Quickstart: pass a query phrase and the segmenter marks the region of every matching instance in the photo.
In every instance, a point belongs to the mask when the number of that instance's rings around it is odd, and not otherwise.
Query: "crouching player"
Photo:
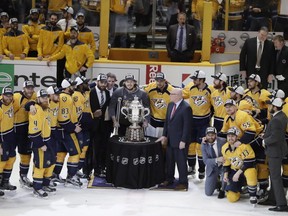
[[[233,202],[237,202],[240,198],[240,194],[241,188],[245,182],[245,178],[247,183],[250,197],[250,204],[256,204],[257,202],[256,194],[257,190],[257,172],[255,166],[255,154],[253,150],[249,144],[241,144],[237,147],[234,145],[237,141],[237,130],[232,127],[227,132],[227,143],[223,145],[222,149],[222,153],[225,161],[223,165],[224,169],[224,174],[223,181],[227,183],[226,189],[227,193],[227,197],[228,201]]]
[[[49,192],[55,192],[57,189],[49,187],[50,181],[53,171],[55,164],[51,162],[55,161],[54,157],[55,157],[52,149],[52,145],[50,137],[51,133],[49,107],[49,100],[47,90],[42,89],[37,92],[37,102],[35,106],[36,111],[33,113],[29,112],[29,137],[31,141],[32,146],[32,150],[34,157],[33,184],[33,192],[36,196],[43,197],[47,197]],[[29,103],[24,107],[28,110],[27,108]]]

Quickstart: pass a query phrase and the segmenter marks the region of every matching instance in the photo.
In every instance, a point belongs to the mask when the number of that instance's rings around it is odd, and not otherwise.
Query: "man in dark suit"
[[[277,80],[278,85],[278,89],[280,89],[284,91],[286,96],[287,94],[288,96],[288,47],[285,46],[285,41],[283,36],[279,35],[276,35],[273,40],[276,51],[275,60],[275,76]]]
[[[91,137],[92,141],[92,149],[90,149],[90,156],[92,152],[92,160],[94,172],[94,176],[105,177],[106,159],[106,154],[108,138],[105,134],[108,132],[107,124],[104,124],[105,118],[105,113],[110,101],[110,96],[109,92],[106,88],[107,84],[107,77],[104,73],[97,76],[97,86],[90,91],[90,100],[91,110],[93,114],[93,120],[94,120],[93,124]]]
[[[270,176],[272,187],[276,201],[276,207],[268,209],[271,211],[283,211],[288,212],[287,199],[286,201],[284,190],[281,174],[281,167],[283,158],[287,155],[288,151],[287,144],[285,138],[285,133],[287,125],[287,119],[286,115],[282,111],[283,101],[279,98],[274,98],[271,102],[270,112],[273,116],[268,125],[265,133],[263,137],[263,142],[262,142],[264,149],[265,147],[265,152],[268,158],[269,169],[270,171]]]
[[[271,83],[273,78],[274,56],[275,50],[272,42],[267,40],[268,31],[268,27],[262,27],[259,31],[257,37],[246,40],[241,50],[240,55],[240,74],[242,75],[242,79],[246,79],[248,77],[252,74],[258,74],[262,81],[262,87],[267,90],[268,83]]]
[[[193,59],[195,48],[196,38],[196,34],[193,26],[186,24],[186,14],[184,13],[179,13],[177,18],[178,22],[179,23],[171,26],[170,25],[167,35],[166,42],[166,46],[168,54],[168,55],[171,59],[171,62],[189,62]]]
[[[170,94],[171,102],[168,106],[166,116],[166,120],[164,126],[163,135],[156,141],[160,141],[163,145],[167,144],[166,155],[166,163],[167,167],[166,180],[161,185],[166,186],[173,184],[175,171],[175,162],[176,162],[179,174],[179,183],[176,185],[175,190],[188,190],[187,165],[187,160],[188,148],[191,141],[191,126],[192,112],[191,108],[188,103],[183,100],[182,95],[182,89],[173,89]]]
[[[205,195],[210,196],[214,194],[215,189],[219,189],[218,199],[219,198],[224,198],[225,194],[224,190],[222,190],[221,185],[221,181],[223,173],[222,164],[223,166],[224,160],[221,150],[223,145],[226,143],[226,140],[222,138],[217,137],[217,131],[215,127],[208,127],[206,130],[206,135],[207,136],[203,137],[201,147],[203,160],[206,166]]]

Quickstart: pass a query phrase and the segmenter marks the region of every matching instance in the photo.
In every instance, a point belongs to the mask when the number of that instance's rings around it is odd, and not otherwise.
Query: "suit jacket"
[[[215,160],[216,159],[212,157],[212,154],[210,145],[207,143],[202,143],[201,146],[203,160],[206,166],[206,175],[209,176],[211,175],[214,169],[218,169],[218,165]],[[217,137],[217,143],[218,157],[220,157],[222,156],[222,152],[221,151],[222,147],[226,142],[227,141],[223,138]]]
[[[257,58],[257,37],[255,37],[245,41],[240,53],[240,71],[247,71],[247,77],[254,73],[255,73],[255,69]],[[274,73],[274,58],[275,50],[274,45],[271,41],[265,40],[262,54],[261,58],[260,65],[261,68],[259,72],[259,76],[263,79],[263,76],[266,80],[262,80],[262,82],[267,82],[267,80],[268,75]]]
[[[192,126],[191,122],[192,116],[192,112],[191,108],[189,104],[183,100],[182,100],[175,112],[172,118],[170,118],[171,114],[174,104],[173,102],[169,103],[167,110],[165,124],[164,122],[163,136],[167,137],[168,139],[168,146],[172,147],[173,148],[179,148],[179,144],[181,140],[182,141],[186,143],[187,148],[191,141],[191,130]]]
[[[268,124],[263,138],[265,143],[265,151],[267,156],[270,157],[278,157],[283,158],[288,153],[288,149],[287,144],[285,139],[285,135],[287,124],[287,118],[285,114],[281,111],[278,113],[273,117],[272,118]]]
[[[168,54],[169,57],[173,56],[172,55],[173,50],[175,49],[177,36],[178,24],[175,24],[170,26],[167,34],[166,42],[166,46]],[[191,59],[193,58],[195,50],[196,42],[196,34],[193,26],[187,24],[185,25],[186,29],[186,40],[187,50],[191,52]]]
[[[288,81],[288,47],[287,47],[284,45],[280,52],[278,59],[277,61],[277,53],[276,51],[275,58],[275,75],[283,75],[285,77],[285,81]]]
[[[93,117],[94,119],[93,130],[98,130],[100,127],[102,122],[104,122],[105,113],[108,106],[110,102],[110,95],[109,91],[105,89],[104,91],[106,96],[106,100],[102,108],[100,108],[100,102],[97,95],[96,88],[96,87],[92,89],[91,88],[90,95],[90,104],[92,113],[94,113],[96,110],[101,109],[102,113],[102,116],[98,117]]]

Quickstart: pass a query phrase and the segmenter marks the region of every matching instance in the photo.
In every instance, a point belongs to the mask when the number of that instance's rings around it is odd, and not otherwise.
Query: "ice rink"
[[[249,198],[244,196],[238,203],[230,203],[225,199],[217,199],[217,193],[211,197],[204,196],[204,182],[199,182],[197,178],[189,180],[189,188],[188,192],[160,191],[144,189],[137,190],[123,189],[87,189],[86,186],[82,189],[70,187],[58,186],[57,191],[55,195],[51,195],[46,199],[37,198],[32,195],[32,190],[23,189],[19,187],[18,167],[19,161],[17,159],[12,176],[11,183],[17,185],[18,188],[16,192],[6,192],[5,196],[0,198],[0,216],[75,216],[88,216],[92,215],[103,216],[166,216],[189,216],[194,215],[217,216],[244,216],[287,215],[287,213],[276,213],[268,211],[268,206],[258,206],[254,208],[249,202]],[[62,176],[65,177],[66,169],[63,169]],[[29,175],[31,178],[31,170]]]

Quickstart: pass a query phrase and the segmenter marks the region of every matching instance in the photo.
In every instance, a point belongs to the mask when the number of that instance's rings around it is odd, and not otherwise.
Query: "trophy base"
[[[138,126],[139,127],[129,127],[126,129],[125,140],[125,141],[134,142],[143,142],[145,140],[144,135],[144,131],[142,127]]]

